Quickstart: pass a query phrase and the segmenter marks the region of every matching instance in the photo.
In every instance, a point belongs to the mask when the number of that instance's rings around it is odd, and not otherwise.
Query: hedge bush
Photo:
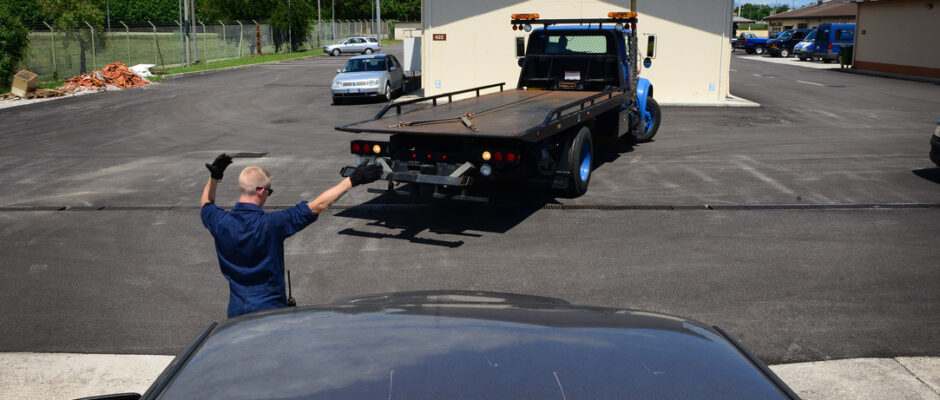
[[[28,38],[29,32],[19,19],[12,14],[5,4],[0,4],[0,92],[7,92],[12,82],[13,75],[18,71],[17,69],[26,55],[27,47],[29,42]]]

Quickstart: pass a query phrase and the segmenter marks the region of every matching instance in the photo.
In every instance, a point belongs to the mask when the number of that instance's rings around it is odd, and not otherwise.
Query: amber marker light
[[[380,147],[377,143],[376,145],[374,145],[372,149],[375,154],[377,154],[381,153],[381,145]]]
[[[513,14],[511,15],[511,19],[518,20],[528,20],[537,19],[539,18],[539,14],[535,13],[526,13],[522,14]]]
[[[635,12],[609,12],[608,15],[609,18],[635,18],[637,17],[637,13]]]
[[[484,151],[481,156],[484,161],[488,161],[492,158],[492,154],[489,152],[488,151]]]

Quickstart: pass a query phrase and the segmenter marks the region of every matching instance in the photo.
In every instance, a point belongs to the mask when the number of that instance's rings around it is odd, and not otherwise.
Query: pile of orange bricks
[[[85,90],[99,90],[109,85],[111,85],[121,88],[144,86],[152,83],[133,72],[124,64],[120,62],[115,62],[108,65],[104,69],[68,78],[60,89],[69,92],[75,92]]]

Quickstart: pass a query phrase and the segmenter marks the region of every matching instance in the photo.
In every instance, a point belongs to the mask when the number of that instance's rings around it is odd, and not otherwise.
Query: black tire
[[[651,141],[658,131],[661,122],[662,116],[660,107],[653,97],[648,97],[646,103],[646,110],[651,115],[649,120],[644,119],[643,124],[633,131],[632,136],[633,143],[642,143]],[[641,113],[641,118],[645,117],[645,113]]]
[[[393,98],[393,93],[391,89],[390,84],[389,82],[386,82],[385,89],[385,93],[384,97],[386,101],[391,101]]]
[[[364,51],[364,54],[372,54],[373,52],[374,51],[370,48],[366,48]]]
[[[340,54],[340,50],[338,49],[333,49],[330,54],[332,56],[339,56]]]
[[[752,54],[754,53],[754,49],[745,49],[746,54]]]
[[[807,59],[807,57],[801,55],[797,57],[800,59],[798,60],[802,61],[806,61]]]
[[[567,193],[577,198],[587,192],[594,161],[594,151],[592,137],[590,129],[586,127],[582,127],[572,139],[568,151],[568,159],[570,178]]]
[[[781,57],[786,58],[790,56],[790,53],[788,49],[784,48],[782,49],[781,49],[779,54],[780,56]]]
[[[763,45],[756,45],[754,49],[754,53],[758,55],[761,55],[765,53],[765,50]]]

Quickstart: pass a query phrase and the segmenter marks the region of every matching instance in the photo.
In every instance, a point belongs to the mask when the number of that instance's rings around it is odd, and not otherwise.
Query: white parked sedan
[[[374,55],[355,56],[349,59],[344,66],[333,79],[331,89],[334,104],[341,104],[346,98],[380,96],[389,102],[395,95],[404,93],[405,82],[401,65],[393,55],[380,54]]]
[[[323,52],[332,56],[337,56],[343,53],[354,53],[369,54],[381,51],[381,44],[375,37],[350,37],[337,44],[324,45]]]

